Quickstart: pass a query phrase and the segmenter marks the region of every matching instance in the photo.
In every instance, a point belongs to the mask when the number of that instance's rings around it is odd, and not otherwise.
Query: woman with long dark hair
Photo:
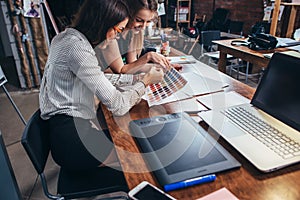
[[[143,76],[137,76],[129,75],[125,76],[115,75],[106,75],[102,72],[97,60],[93,48],[99,44],[104,46],[116,37],[125,27],[129,18],[129,13],[127,5],[123,0],[85,0],[85,1],[71,26],[56,36],[52,40],[41,86],[39,100],[41,113],[41,117],[48,121],[50,134],[51,146],[51,152],[54,159],[59,165],[73,170],[78,169],[86,169],[96,167],[100,165],[105,165],[113,159],[112,153],[114,149],[113,145],[103,132],[96,127],[92,121],[96,116],[94,95],[115,115],[123,115],[128,112],[131,107],[138,103],[145,92],[145,87],[151,83],[157,83],[161,81],[163,77],[163,71],[158,67],[154,66]],[[116,86],[122,85],[130,85],[130,89],[124,90],[120,90]]]

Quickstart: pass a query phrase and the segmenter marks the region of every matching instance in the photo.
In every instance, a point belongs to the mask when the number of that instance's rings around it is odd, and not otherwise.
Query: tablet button
[[[164,117],[159,117],[157,120],[161,122],[164,121],[168,120]]]

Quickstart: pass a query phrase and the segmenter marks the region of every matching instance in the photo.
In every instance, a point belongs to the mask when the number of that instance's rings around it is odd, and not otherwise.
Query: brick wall
[[[206,21],[207,21],[212,18],[213,10],[216,8],[223,8],[228,9],[230,12],[229,18],[232,20],[241,21],[245,22],[244,23],[244,31],[243,29],[244,34],[248,34],[251,29],[251,27],[255,22],[260,21],[262,20],[263,16],[263,0],[215,0],[215,4],[214,5],[213,0],[194,0],[194,12],[201,16],[206,14]]]
[[[232,20],[244,21],[244,29],[243,31],[246,36],[250,31],[251,27],[254,23],[263,19],[263,0],[193,0],[193,4],[194,6],[193,11],[201,16],[206,14],[206,21],[212,18],[213,10],[219,7],[224,8],[230,10],[230,14],[229,18]],[[285,37],[288,21],[289,16],[290,8],[285,9],[284,18],[281,22],[278,23],[277,35],[280,36]],[[297,14],[294,29],[300,28],[300,7],[297,7]],[[286,0],[285,2],[291,2]]]

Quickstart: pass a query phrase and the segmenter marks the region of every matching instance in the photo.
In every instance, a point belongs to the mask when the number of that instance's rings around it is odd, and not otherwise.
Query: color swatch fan
[[[164,99],[168,97],[185,86],[187,82],[179,73],[178,71],[173,68],[170,69],[170,70],[165,73],[164,78],[162,82],[157,84],[152,84],[147,87],[145,96],[149,106],[156,105],[157,105]]]

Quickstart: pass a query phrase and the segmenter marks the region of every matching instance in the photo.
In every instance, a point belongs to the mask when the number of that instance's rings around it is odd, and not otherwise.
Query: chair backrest
[[[214,30],[227,31],[228,27],[229,19],[228,21],[229,13],[230,13],[228,9],[220,8],[218,8],[214,11],[213,16],[208,22],[206,28],[206,30]]]
[[[233,21],[231,20],[229,24],[229,27],[228,32],[230,33],[243,35],[243,30],[244,22],[240,21]]]
[[[42,120],[40,117],[40,110],[37,110],[31,117],[27,123],[26,127],[25,127],[21,141],[21,142],[27,153],[36,170],[39,174],[43,173],[48,157],[50,150],[50,145],[49,134],[46,121]]]
[[[210,48],[213,44],[212,41],[215,40],[220,40],[221,38],[221,34],[219,30],[211,30],[209,31],[203,31],[201,32],[200,41],[201,39],[200,43],[204,46],[208,47],[210,50]]]
[[[193,23],[193,26],[197,26],[195,25],[199,22],[203,22],[204,23],[206,19],[206,15],[201,16],[196,13],[195,13],[193,21],[192,25]]]

